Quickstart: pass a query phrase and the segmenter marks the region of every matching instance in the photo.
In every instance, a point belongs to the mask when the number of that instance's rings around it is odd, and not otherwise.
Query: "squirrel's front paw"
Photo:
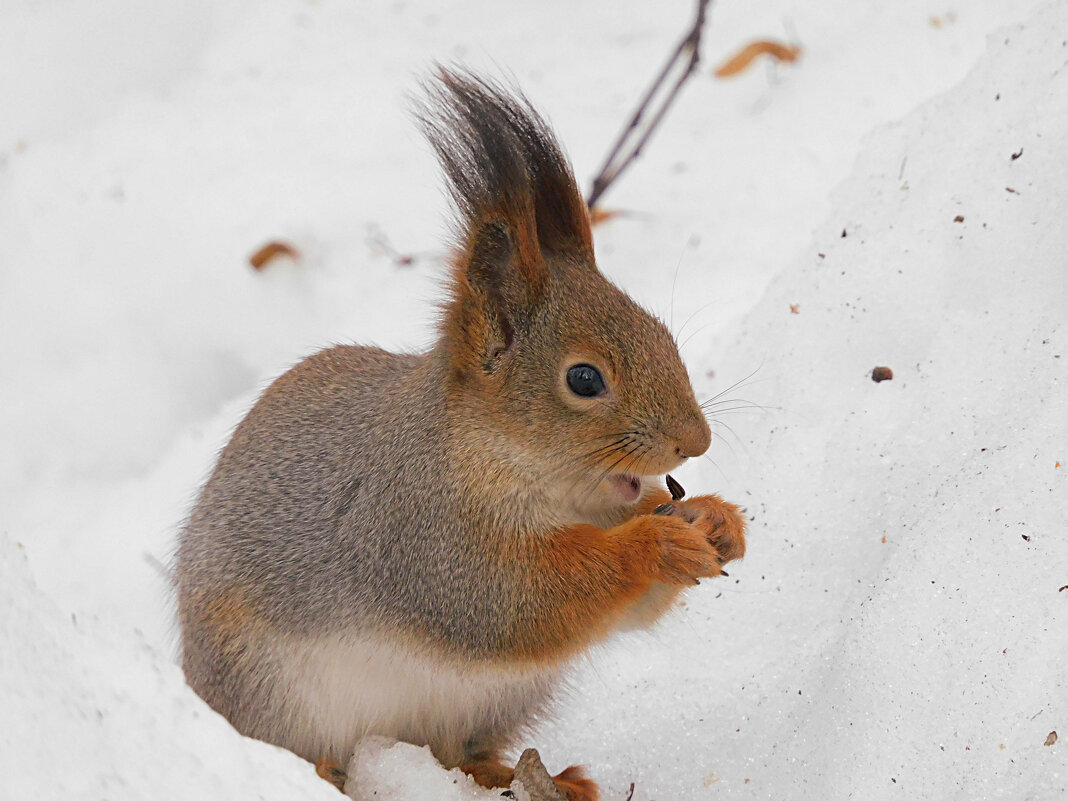
[[[702,531],[707,540],[718,553],[720,565],[744,556],[746,548],[746,520],[738,506],[727,502],[715,495],[702,495],[683,501],[675,501],[658,508],[655,513],[678,517]]]
[[[680,516],[667,516],[658,524],[657,557],[654,572],[656,579],[667,584],[695,585],[698,578],[718,576],[721,572],[721,556],[702,529],[688,522]]]

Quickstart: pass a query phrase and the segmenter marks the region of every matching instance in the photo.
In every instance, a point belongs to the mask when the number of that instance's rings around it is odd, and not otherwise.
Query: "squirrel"
[[[457,243],[436,343],[422,354],[400,354],[354,345],[332,346],[305,359],[271,383],[238,426],[219,458],[178,538],[175,572],[183,667],[189,685],[243,734],[280,745],[316,764],[320,775],[343,787],[345,764],[361,737],[378,734],[430,748],[445,767],[459,767],[483,787],[507,787],[513,776],[503,757],[537,716],[546,711],[572,660],[617,631],[647,627],[672,607],[680,591],[744,554],[746,522],[738,507],[713,494],[674,501],[658,478],[708,449],[711,433],[668,328],[608,280],[596,266],[588,211],[553,131],[522,94],[475,74],[441,68],[427,89],[419,120],[443,167],[457,211]],[[570,801],[596,801],[598,786],[576,765],[554,778]]]

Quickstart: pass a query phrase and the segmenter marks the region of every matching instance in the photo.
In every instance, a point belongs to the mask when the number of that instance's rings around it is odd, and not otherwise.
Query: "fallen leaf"
[[[1055,744],[1058,738],[1057,732],[1054,730],[1049,733],[1044,743],[1045,746],[1051,746]]]
[[[614,209],[602,209],[601,207],[595,206],[590,212],[590,222],[591,226],[595,226],[619,216],[627,215],[625,211]]]
[[[262,270],[268,263],[277,258],[282,257],[287,257],[294,260],[299,259],[299,252],[292,246],[284,242],[277,241],[273,241],[264,245],[249,257],[249,261],[252,267],[257,270]]]
[[[757,40],[744,47],[721,64],[714,72],[717,77],[724,78],[736,75],[747,69],[754,60],[761,55],[767,55],[777,61],[782,62],[794,62],[800,57],[802,50],[799,46],[784,44],[770,40]]]

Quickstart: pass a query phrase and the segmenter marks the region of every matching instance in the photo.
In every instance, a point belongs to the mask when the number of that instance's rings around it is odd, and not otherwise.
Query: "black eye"
[[[594,397],[606,393],[606,385],[603,377],[598,369],[588,364],[579,364],[571,367],[567,373],[567,384],[570,390],[575,394],[582,397]]]

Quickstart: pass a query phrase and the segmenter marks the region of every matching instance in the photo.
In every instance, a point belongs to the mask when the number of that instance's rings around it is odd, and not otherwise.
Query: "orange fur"
[[[639,515],[614,528],[604,529],[589,525],[578,525],[529,540],[527,555],[521,559],[532,579],[531,593],[515,630],[506,634],[508,657],[551,663],[565,658],[609,634],[656,581],[680,587],[695,584],[698,577],[719,575],[720,556],[709,542],[706,532],[679,517]]]
[[[725,501],[717,495],[710,494],[673,502],[683,517],[705,531],[709,541],[719,554],[720,564],[742,558],[746,550],[745,536],[747,524],[739,506]]]
[[[317,761],[315,765],[316,772],[319,777],[329,782],[340,791],[344,792],[344,787],[347,777],[345,770],[341,767],[331,758],[325,757]]]
[[[242,636],[255,627],[263,626],[257,619],[250,603],[246,600],[244,591],[239,588],[230,588],[224,592],[212,594],[201,593],[191,608],[196,610],[198,622],[206,633],[210,634],[220,650],[233,652],[235,656],[240,655]]]

